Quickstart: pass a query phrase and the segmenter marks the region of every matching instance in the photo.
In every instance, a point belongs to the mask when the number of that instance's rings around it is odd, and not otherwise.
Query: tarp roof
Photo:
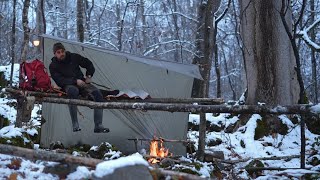
[[[156,59],[149,57],[143,57],[136,55],[130,54],[128,53],[115,51],[103,48],[89,44],[82,43],[65,39],[56,37],[49,35],[42,35],[41,37],[52,39],[60,42],[71,43],[79,46],[97,50],[97,51],[101,51],[106,53],[115,55],[119,56],[123,56],[128,59],[135,61],[136,61],[161,68],[166,69],[173,71],[199,79],[203,80],[203,79],[199,71],[199,70],[198,66],[190,64],[186,64],[174,62],[169,61],[161,59]]]

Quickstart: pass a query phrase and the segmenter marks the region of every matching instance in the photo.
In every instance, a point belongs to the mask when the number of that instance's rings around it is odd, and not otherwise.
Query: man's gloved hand
[[[91,76],[89,74],[87,77],[86,75],[85,83],[90,84],[92,81]]]
[[[76,84],[77,82],[77,86],[82,87],[86,85],[86,84],[83,80],[79,79],[78,78]]]

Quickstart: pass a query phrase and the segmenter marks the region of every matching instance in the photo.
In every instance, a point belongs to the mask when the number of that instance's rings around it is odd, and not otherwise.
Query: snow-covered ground
[[[257,158],[279,156],[291,156],[300,154],[300,126],[293,124],[287,116],[283,115],[279,116],[283,124],[287,125],[289,134],[283,135],[277,134],[274,136],[266,136],[254,141],[255,130],[257,126],[257,122],[262,119],[260,115],[256,114],[251,116],[247,124],[233,133],[227,133],[223,130],[216,132],[212,131],[207,133],[207,142],[217,140],[221,140],[220,144],[213,146],[206,146],[206,151],[223,151],[226,160],[236,160],[250,158]],[[59,179],[58,175],[44,172],[45,167],[54,166],[59,163],[42,161],[31,161],[23,158],[8,155],[0,154],[0,179],[16,178],[21,179]],[[124,157],[120,157],[121,153],[113,151],[108,153],[113,157],[102,163],[101,163],[94,169],[82,166],[78,166],[75,171],[67,175],[67,179],[89,179],[93,176],[100,177],[112,172],[115,168],[136,164],[148,165],[141,155],[135,154]],[[10,125],[0,129],[0,138],[10,138],[22,136],[26,133],[32,136],[38,133],[38,129],[40,124],[41,116],[38,112],[42,107],[37,104],[32,112],[32,119],[27,126],[20,128],[14,128],[14,124],[16,117],[16,109],[11,105],[15,100],[5,98],[0,98],[0,115],[6,118],[10,121]],[[309,170],[293,169],[278,171],[263,171],[261,175],[255,179],[287,179],[290,177],[297,179],[303,175],[310,173],[316,174],[320,172],[320,165],[312,166],[309,162],[312,158],[316,157],[320,160],[320,138],[306,129],[306,148],[307,154],[310,154],[316,150],[317,154],[311,157],[306,155],[306,168]],[[200,162],[192,158],[194,154],[189,154],[185,157],[180,157],[181,161],[200,164],[201,165],[197,168],[179,164],[174,165],[171,169],[189,168],[203,177],[209,177],[217,164],[205,162]],[[213,125],[228,127],[238,121],[238,117],[235,116],[231,117],[230,114],[220,114],[216,116],[211,113],[207,113],[206,116],[208,121]],[[233,179],[231,173],[242,179],[250,179],[250,177],[244,168],[250,161],[238,163],[232,166],[232,170],[227,170],[221,167],[223,177],[227,179]],[[300,167],[300,158],[295,158],[287,160],[263,160],[264,167],[296,168]],[[187,137],[196,142],[195,146],[197,147],[198,136],[199,132],[190,130]],[[10,75],[10,66],[1,66],[0,71],[3,71],[7,80]],[[194,114],[190,114],[189,121],[195,124],[199,124],[199,115]],[[18,82],[18,71],[19,65],[15,65],[14,78],[14,83]],[[38,144],[35,144],[34,149],[40,148]],[[78,152],[73,152],[73,156],[78,156]],[[23,137],[25,143],[28,143],[28,139]],[[98,147],[93,147],[90,149],[95,149]]]

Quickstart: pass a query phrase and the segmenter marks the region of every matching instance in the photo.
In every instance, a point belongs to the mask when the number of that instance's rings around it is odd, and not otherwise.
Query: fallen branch
[[[83,157],[76,157],[74,156],[61,153],[57,153],[49,151],[41,150],[36,150],[24,148],[8,145],[0,144],[0,152],[4,154],[12,155],[27,158],[25,159],[36,160],[41,160],[59,162],[64,163],[68,163],[77,164],[85,166],[94,167],[99,163],[103,162],[103,160],[96,159]]]
[[[213,161],[215,161],[228,164],[234,164],[242,162],[246,162],[250,160],[286,160],[296,158],[300,158],[300,155],[293,155],[291,156],[276,156],[270,157],[254,158],[249,158],[234,160],[223,160],[214,158]]]
[[[311,169],[309,168],[304,168],[304,169],[300,168],[288,168],[272,167],[251,167],[249,168],[243,168],[247,171],[254,171],[269,170],[276,170],[281,171],[291,169],[297,169],[306,170],[306,169],[309,170]]]

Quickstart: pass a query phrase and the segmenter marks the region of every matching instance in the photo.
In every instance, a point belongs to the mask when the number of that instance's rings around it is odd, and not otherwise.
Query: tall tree
[[[145,35],[147,31],[146,32],[147,28],[147,24],[145,12],[145,0],[140,0],[140,5],[141,17],[142,29],[141,27],[142,41],[140,48],[142,53],[143,51],[148,44],[148,36]]]
[[[16,0],[14,0],[13,3],[13,15],[12,26],[11,43],[11,68],[10,81],[9,83],[11,87],[12,85],[13,79],[13,75],[15,59],[15,46],[16,42],[15,38],[16,34]]]
[[[312,72],[312,83],[313,83],[312,87],[313,101],[314,103],[318,103],[318,86],[317,69],[316,53],[315,49],[312,48],[311,50],[311,54]],[[310,0],[310,4],[311,18],[310,16],[311,23],[315,22],[316,18],[315,6],[315,2],[314,0]],[[313,27],[310,31],[310,37],[313,42],[315,42],[316,38],[316,35],[315,30]]]
[[[29,44],[30,36],[30,32],[28,16],[29,13],[28,13],[30,5],[30,0],[25,0],[23,4],[22,21],[23,28],[24,32],[24,36],[22,46],[21,57],[22,61],[25,61],[27,57],[28,48]]]
[[[39,35],[46,33],[44,31],[45,27],[43,26],[45,26],[44,21],[45,23],[44,15],[43,17],[44,11],[43,13],[44,9],[43,8],[44,0],[38,0],[37,6],[36,9],[36,23],[35,36],[37,37],[33,37],[32,40],[35,40],[35,38],[39,39]],[[36,48],[36,55],[40,55],[41,51],[40,53],[41,49],[40,51],[40,46],[39,46],[37,47]]]
[[[209,87],[210,73],[212,64],[213,46],[213,34],[214,30],[213,23],[213,13],[216,12],[220,5],[220,1],[204,1],[206,0],[200,2],[198,12],[198,23],[196,41],[196,54],[193,60],[193,64],[197,64],[200,68],[200,72],[203,78],[203,80],[196,79],[193,86],[193,97],[199,97],[204,98],[208,97],[209,93]],[[199,160],[203,160],[204,158],[205,139],[206,129],[206,120],[205,113],[200,113],[199,138],[199,144],[198,149],[197,156]]]
[[[43,27],[43,33],[46,34],[46,23],[45,12],[44,14],[45,10],[44,5],[44,0],[40,0],[40,6],[41,12],[41,16]]]
[[[84,4],[83,0],[77,0],[77,35],[78,41],[83,42],[84,42],[84,23],[83,19],[85,18],[83,18],[84,12]]]
[[[123,23],[123,18],[121,18],[121,8],[120,3],[118,0],[116,3],[116,9],[117,25],[117,42],[118,50],[121,51],[122,49],[122,35],[123,25],[124,21]]]
[[[173,37],[175,38],[175,44],[174,49],[175,47],[174,54],[174,61],[180,62],[184,62],[183,61],[182,57],[183,59],[182,53],[183,53],[182,49],[182,45],[180,35],[180,28],[178,24],[178,11],[177,2],[178,1],[174,0],[168,0],[168,4],[169,4],[171,8],[172,20],[174,26],[173,35],[174,33]],[[172,1],[172,5],[171,2],[171,1]]]
[[[89,5],[89,1],[87,0],[85,0],[85,7],[86,17],[85,15],[86,19],[86,29],[88,32],[88,38],[89,42],[92,42],[93,41],[92,37],[93,38],[92,36],[91,25],[90,26],[91,21],[91,17],[93,9],[95,4],[94,0],[92,0],[91,4],[91,8]]]
[[[297,66],[293,50],[280,17],[281,1],[275,0],[254,0],[241,0],[240,3],[242,13],[241,18],[241,32],[245,49],[244,54],[247,84],[248,91],[246,104],[256,104],[259,102],[266,103],[270,105],[288,105],[298,103],[299,97],[299,85],[295,68]],[[291,13],[287,13],[285,20],[290,24],[292,23]]]
[[[218,28],[218,24],[222,19],[225,14],[226,14],[231,3],[231,0],[228,0],[228,4],[225,10],[219,16],[216,12],[214,15],[214,24],[213,41],[213,46],[214,52],[213,54],[214,64],[216,75],[217,82],[216,95],[217,98],[221,98],[222,91],[221,88],[221,74],[219,62],[218,49],[217,40]]]

